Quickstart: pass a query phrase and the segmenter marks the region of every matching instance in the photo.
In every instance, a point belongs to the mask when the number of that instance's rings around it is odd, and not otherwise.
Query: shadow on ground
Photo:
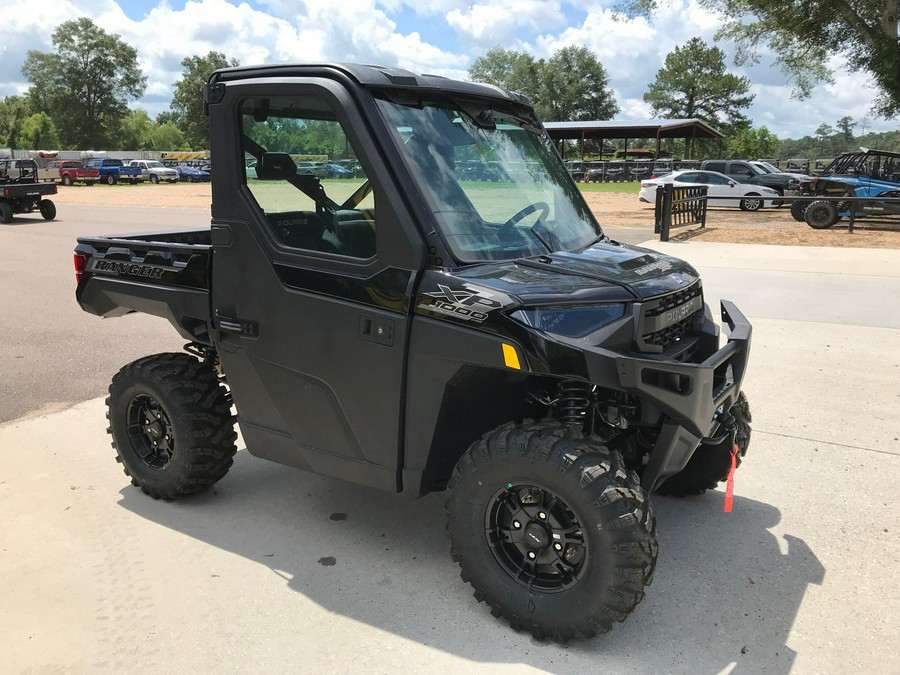
[[[796,654],[787,646],[792,625],[808,584],[821,584],[825,570],[803,540],[787,535],[779,541],[769,530],[780,521],[780,512],[774,506],[736,496],[733,514],[723,514],[721,492],[686,500],[653,498],[660,531],[660,555],[655,580],[637,611],[610,633],[590,641],[558,645],[538,642],[499,623],[460,580],[444,535],[443,494],[432,495],[416,502],[346,483],[307,474],[251,458],[242,450],[229,476],[211,492],[177,503],[154,502],[132,487],[123,489],[120,505],[137,515],[263,565],[285,580],[285,587],[303,594],[329,611],[479,663],[523,663],[549,671],[596,672],[598,668],[644,672],[789,672]]]

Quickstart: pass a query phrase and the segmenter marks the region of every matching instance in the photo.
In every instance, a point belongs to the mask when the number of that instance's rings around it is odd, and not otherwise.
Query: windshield
[[[767,162],[755,162],[754,165],[761,169],[766,173],[779,173],[779,171],[776,167],[771,164]]]
[[[407,106],[380,100],[379,105],[397,136],[397,140],[426,196],[444,240],[459,260],[465,262],[512,259],[586,247],[603,233],[547,137],[524,121],[492,110],[474,110],[450,104]]]
[[[147,164],[148,168],[165,168],[163,164],[161,162],[157,161],[148,161]]]

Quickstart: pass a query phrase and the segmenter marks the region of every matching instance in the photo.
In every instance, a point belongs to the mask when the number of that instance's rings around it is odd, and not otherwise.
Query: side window
[[[705,167],[708,171],[716,171],[722,173],[727,173],[726,166],[724,162],[708,162]]]
[[[314,96],[248,98],[241,103],[242,148],[245,160],[244,179],[274,236],[285,246],[294,249],[369,260],[376,254],[376,206],[373,186],[357,159],[357,155],[335,112],[326,100]]]
[[[727,184],[731,182],[727,177],[713,174],[707,174],[707,178],[706,183],[713,185],[723,185]]]

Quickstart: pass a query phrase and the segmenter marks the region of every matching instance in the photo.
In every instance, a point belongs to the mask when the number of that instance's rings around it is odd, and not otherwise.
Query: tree
[[[610,119],[620,111],[613,92],[609,87],[609,76],[597,57],[589,50],[583,47],[566,47],[556,52],[546,63],[541,70],[540,108],[539,115],[547,121],[582,121]]]
[[[37,150],[42,149],[54,149],[60,147],[59,137],[52,119],[46,113],[38,113],[26,119],[18,136],[17,147],[21,149]]]
[[[473,81],[493,84],[527,96],[534,104],[540,97],[541,81],[540,72],[544,64],[543,60],[537,61],[528,53],[499,47],[495,47],[474,60],[468,72],[469,78]]]
[[[900,44],[898,22],[900,15],[900,0],[700,0],[706,8],[725,17],[726,23],[716,37],[734,39],[738,46],[737,65],[756,61],[762,48],[769,47],[786,73],[793,80],[795,96],[802,99],[808,96],[815,85],[832,79],[827,62],[840,61],[854,71],[868,73],[873,79],[880,94],[875,106],[876,113],[892,118],[900,113]],[[620,9],[631,15],[637,14],[650,15],[664,0],[625,0]]]
[[[845,116],[836,121],[836,125],[838,132],[841,136],[841,140],[847,143],[852,143],[854,140],[854,129],[857,125],[850,116]]]
[[[166,123],[155,126],[152,132],[152,139],[151,148],[154,150],[163,151],[184,150],[189,148],[181,131],[174,123],[166,122]]]
[[[208,119],[203,110],[202,88],[216,69],[239,65],[236,59],[229,60],[224,54],[212,50],[205,56],[196,56],[186,57],[181,63],[183,70],[182,78],[174,84],[174,93],[171,108],[175,116],[175,122],[184,135],[186,141],[195,149],[204,149],[209,147],[209,128]]]
[[[26,100],[19,96],[9,96],[0,102],[0,148],[15,147],[25,121],[31,114],[30,108]]]
[[[59,24],[52,36],[55,53],[29,51],[21,72],[32,84],[28,92],[28,99],[34,111],[47,113],[56,123],[63,146],[73,148],[91,148],[108,147],[118,129],[121,119],[128,114],[127,102],[142,96],[146,86],[146,78],[137,65],[137,52],[117,35],[108,33],[86,17]]]
[[[155,125],[145,110],[135,110],[122,119],[120,128],[115,145],[116,149],[127,150],[148,150],[152,148]]]
[[[667,55],[663,67],[657,73],[655,81],[651,83],[643,98],[651,107],[654,116],[674,118],[698,118],[721,131],[735,133],[749,127],[749,121],[741,111],[749,106],[755,97],[749,93],[749,82],[747,78],[726,73],[724,54],[718,47],[709,47],[701,38],[693,38],[686,45],[677,47]]]
[[[604,67],[591,51],[583,47],[567,47],[560,50],[547,60],[542,59],[536,60],[527,53],[495,47],[474,61],[469,71],[470,79],[497,85],[525,95],[531,100],[539,116],[546,121],[593,120],[609,119],[619,111],[613,92],[609,87],[609,77]]]
[[[727,151],[730,158],[745,159],[774,158],[779,148],[779,139],[764,126],[757,129],[750,128],[742,130],[728,141]]]

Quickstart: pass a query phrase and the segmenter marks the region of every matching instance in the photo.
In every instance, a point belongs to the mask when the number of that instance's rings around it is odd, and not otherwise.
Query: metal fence
[[[701,228],[705,227],[707,214],[707,186],[687,187],[676,187],[670,183],[658,186],[656,193],[654,232],[660,234],[660,241],[669,241],[670,228],[699,224]]]

